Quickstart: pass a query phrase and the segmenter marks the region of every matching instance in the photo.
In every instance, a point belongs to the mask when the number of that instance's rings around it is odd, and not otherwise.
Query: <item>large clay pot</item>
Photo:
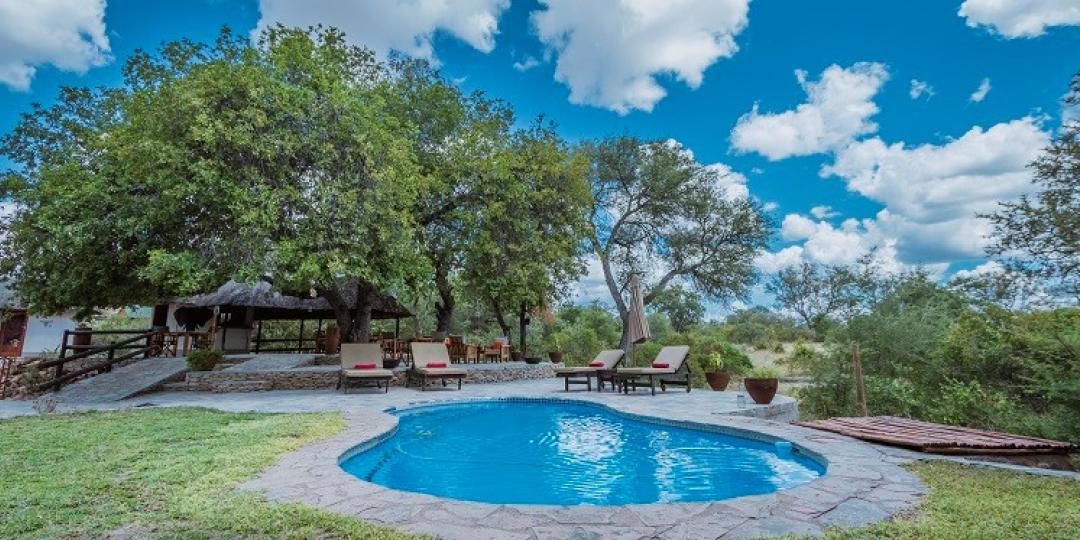
[[[523,352],[514,350],[516,351],[512,351],[511,356],[513,361],[515,361],[519,362],[524,361],[525,357]]]
[[[707,382],[713,391],[725,391],[730,382],[731,378],[731,373],[724,371],[726,372],[706,372],[705,375]]]
[[[763,379],[751,378],[744,378],[744,384],[745,388],[756,404],[769,404],[774,398],[778,388],[778,379],[774,378]]]
[[[549,351],[548,354],[549,358],[552,363],[562,363],[563,353],[559,351]]]

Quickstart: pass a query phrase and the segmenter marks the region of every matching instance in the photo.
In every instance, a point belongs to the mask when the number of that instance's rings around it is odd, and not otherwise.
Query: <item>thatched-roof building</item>
[[[335,321],[334,311],[325,299],[283,294],[266,281],[251,285],[230,281],[211,293],[178,298],[168,304],[155,307],[152,325],[156,327],[165,327],[174,332],[215,332],[215,346],[231,352],[246,352],[253,343],[255,350],[305,350],[314,347],[314,332],[323,329],[324,322]],[[301,321],[301,335],[284,347],[272,346],[260,347],[262,322],[272,320]],[[373,320],[399,320],[414,315],[391,295],[379,294],[373,306],[372,315]],[[308,326],[311,335],[303,334],[306,321],[313,321],[314,327]],[[355,299],[351,303],[355,312]]]

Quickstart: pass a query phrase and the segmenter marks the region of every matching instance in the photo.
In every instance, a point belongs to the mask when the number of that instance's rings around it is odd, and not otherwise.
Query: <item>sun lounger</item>
[[[383,351],[381,345],[377,343],[343,343],[340,350],[341,366],[337,388],[342,389],[347,393],[350,385],[364,387],[368,387],[385,388],[384,392],[388,392],[393,375],[392,371],[383,368]]]
[[[564,379],[564,387],[567,392],[571,384],[583,384],[587,386],[587,390],[591,392],[592,379],[597,378],[598,390],[602,388],[602,378],[605,373],[615,369],[621,363],[624,356],[624,351],[619,349],[601,351],[588,366],[576,367],[563,367],[555,369],[555,376]]]
[[[657,355],[650,367],[628,368],[617,368],[616,373],[616,381],[621,384],[624,393],[629,393],[630,388],[644,387],[646,378],[652,395],[655,395],[655,383],[659,380],[662,390],[666,392],[666,385],[685,386],[688,393],[691,389],[691,374],[689,364],[686,360],[689,352],[689,346],[665,346]]]
[[[431,343],[415,342],[411,344],[413,360],[413,365],[409,372],[409,380],[419,381],[422,391],[426,389],[429,380],[440,380],[443,386],[447,385],[447,379],[457,379],[459,389],[461,388],[461,384],[467,373],[464,369],[451,366],[448,350],[444,343]]]

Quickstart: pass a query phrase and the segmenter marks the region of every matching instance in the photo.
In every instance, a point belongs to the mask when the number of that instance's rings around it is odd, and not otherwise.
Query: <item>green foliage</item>
[[[0,538],[105,538],[133,525],[138,534],[161,538],[297,538],[402,539],[413,536],[376,527],[356,519],[298,504],[269,504],[258,494],[237,490],[237,485],[274,463],[282,454],[339,432],[345,426],[338,414],[277,415],[224,413],[202,409],[169,408],[98,413],[52,415],[0,421],[0,470],[4,471],[0,489]]]
[[[709,357],[711,371],[726,372],[738,376],[744,375],[752,366],[751,360],[740,347],[731,343],[725,341],[714,344],[714,348]]]
[[[993,243],[989,250],[990,254],[1006,257],[1006,266],[1018,274],[1037,277],[1051,290],[1076,300],[1080,300],[1080,180],[1080,122],[1074,119],[1065,121],[1056,137],[1032,165],[1034,172],[1033,183],[1040,190],[1033,196],[1023,196],[1018,202],[1003,202],[999,211],[987,216],[994,226]],[[1080,102],[1080,71],[1073,76],[1070,90],[1065,99],[1067,106],[1077,107]]]
[[[730,341],[741,344],[752,345],[761,350],[768,348],[768,342],[790,342],[799,339],[811,339],[814,335],[805,329],[798,328],[794,321],[780,315],[764,307],[754,307],[735,312],[726,319],[724,323],[725,334]]]
[[[598,141],[585,147],[591,159],[590,180],[593,202],[590,214],[589,247],[600,262],[610,294],[621,319],[627,320],[628,308],[623,297],[634,274],[657,277],[642,284],[645,305],[649,306],[670,287],[684,282],[699,296],[714,300],[725,300],[741,297],[756,277],[753,258],[765,245],[771,231],[768,219],[750,199],[727,196],[717,169],[699,164],[685,148],[669,141],[644,141],[628,135]],[[682,326],[689,321],[680,313],[672,322]]]
[[[980,303],[943,288],[917,273],[881,285],[885,295],[867,313],[855,317],[833,332],[824,352],[794,354],[787,360],[794,369],[811,375],[813,384],[798,390],[802,409],[812,416],[840,416],[857,414],[852,368],[852,344],[859,344],[870,414],[888,414],[1070,441],[1080,441],[1080,353],[1080,309],[1067,309],[1023,314]]]
[[[804,262],[798,265],[784,269],[773,276],[766,284],[767,291],[775,295],[777,306],[795,313],[800,317],[805,327],[814,331],[819,336],[823,336],[833,318],[844,318],[858,305],[862,280],[860,274],[846,267],[838,266],[828,266]]]
[[[681,286],[673,286],[662,290],[655,294],[650,305],[651,310],[665,314],[675,332],[685,332],[702,323],[705,315],[705,308],[701,301],[701,297],[693,292]]]
[[[568,304],[557,310],[555,319],[552,323],[543,325],[538,350],[563,351],[565,364],[573,366],[583,366],[592,360],[601,350],[618,348],[621,331],[620,323],[617,317],[599,305],[581,306]]]
[[[189,352],[185,358],[187,366],[193,371],[208,371],[213,370],[224,357],[224,352],[219,350],[200,349],[196,349]]]
[[[746,378],[759,379],[778,379],[780,376],[780,371],[776,368],[772,366],[755,366],[746,373]]]

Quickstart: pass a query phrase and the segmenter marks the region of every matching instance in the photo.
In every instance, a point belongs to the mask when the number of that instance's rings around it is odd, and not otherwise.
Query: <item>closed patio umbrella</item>
[[[639,275],[636,274],[631,277],[630,290],[630,298],[628,328],[628,336],[630,344],[635,344],[643,342],[650,339],[651,335],[647,318],[645,311],[640,279]]]

